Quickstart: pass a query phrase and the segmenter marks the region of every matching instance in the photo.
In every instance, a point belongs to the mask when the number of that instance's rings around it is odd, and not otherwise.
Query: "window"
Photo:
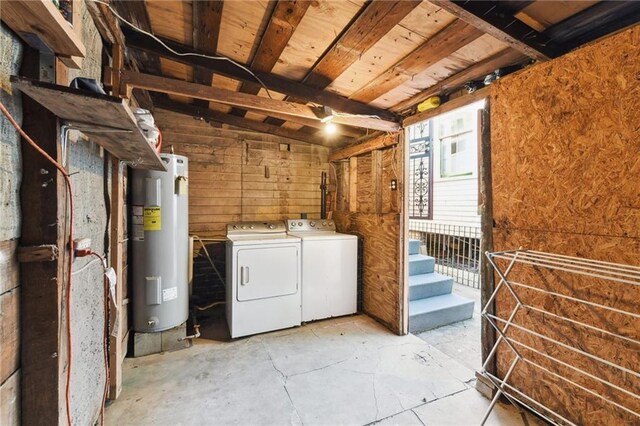
[[[476,140],[474,116],[476,109],[465,108],[450,115],[445,116],[438,120],[438,136],[440,152],[440,177],[443,178],[472,175],[476,166]]]

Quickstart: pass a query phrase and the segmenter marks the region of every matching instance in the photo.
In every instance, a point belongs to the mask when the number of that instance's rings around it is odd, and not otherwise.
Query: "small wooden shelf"
[[[91,140],[102,146],[120,160],[130,162],[132,167],[141,169],[166,170],[164,164],[153,147],[148,142],[137,125],[135,116],[123,99],[106,95],[98,94],[12,75],[10,80],[14,86],[49,110],[60,118],[68,122],[75,128],[90,136]]]
[[[65,19],[51,0],[3,0],[1,19],[28,44],[37,49],[43,48],[39,43],[43,43],[57,55],[67,58],[78,57],[85,58],[85,48],[80,37],[73,28]]]

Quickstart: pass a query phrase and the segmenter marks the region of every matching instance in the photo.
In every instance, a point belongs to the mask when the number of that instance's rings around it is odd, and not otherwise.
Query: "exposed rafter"
[[[271,15],[269,22],[262,36],[254,57],[250,63],[250,67],[256,71],[265,72],[271,72],[296,29],[311,4],[310,0],[279,0],[276,4]],[[252,94],[258,94],[261,88],[259,84],[255,82],[243,82],[239,90],[242,92]],[[240,116],[244,116],[246,111],[233,109],[230,113]]]
[[[508,13],[504,13],[499,6],[499,2],[479,1],[428,0],[432,3],[441,7],[458,18],[504,42],[511,47],[533,58],[540,60],[547,60],[558,55],[557,48],[550,39]]]
[[[546,29],[543,34],[562,46],[563,51],[568,51],[586,43],[630,25],[640,22],[640,1],[602,1]]]
[[[309,71],[303,82],[313,87],[324,89],[354,63],[405,17],[420,4],[421,0],[374,0],[364,6],[363,10],[349,27],[337,38],[331,46]]]
[[[202,0],[193,2],[193,47],[206,53],[216,55],[224,1]],[[212,84],[213,72],[207,68],[201,67],[194,67],[193,78],[194,82],[201,84]],[[197,100],[196,104],[203,107],[208,105],[207,101]]]
[[[348,99],[334,93],[313,88],[301,83],[269,73],[253,71],[265,84],[271,90],[310,102],[330,107],[337,111],[351,114],[372,115],[380,117],[382,121],[399,121],[399,116],[391,112]],[[185,64],[192,66],[201,66],[209,68],[215,73],[246,82],[254,83],[256,79],[250,74],[227,61],[213,60],[199,56],[182,56],[171,53],[149,37],[134,31],[123,28],[126,39],[127,46],[132,49],[141,50]],[[183,53],[190,53],[203,54],[195,49],[164,39],[163,42],[176,51]]]
[[[518,51],[508,48],[478,62],[467,68],[444,79],[409,98],[393,106],[390,110],[401,113],[408,110],[431,96],[440,95],[456,88],[467,82],[483,77],[497,69],[511,65],[522,63],[529,58]]]
[[[125,19],[144,31],[152,32],[151,24],[149,18],[145,4],[143,1],[128,0],[112,1],[111,6]],[[160,62],[158,56],[147,54],[144,52],[134,52],[133,55],[142,71],[156,73],[160,72]],[[124,25],[122,29],[124,30]]]
[[[314,144],[327,146],[332,145],[332,140],[319,134],[311,134],[267,124],[259,121],[251,120],[220,112],[174,101],[165,96],[153,95],[155,107],[175,112],[205,119],[246,129],[275,135]],[[352,139],[339,138],[342,141],[348,141]]]
[[[312,108],[305,105],[263,97],[184,81],[176,79],[147,74],[124,71],[120,77],[120,93],[128,93],[133,88],[143,89],[155,92],[181,96],[197,99],[202,99],[254,111],[286,117],[294,121],[298,118],[316,120],[320,123],[320,119]],[[384,131],[397,131],[400,127],[398,123],[362,116],[338,116],[333,119],[334,123]]]
[[[380,75],[349,97],[352,99],[367,103],[392,90],[406,81],[410,80],[412,76],[420,72],[481,36],[483,32],[460,20],[456,20],[450,24]]]

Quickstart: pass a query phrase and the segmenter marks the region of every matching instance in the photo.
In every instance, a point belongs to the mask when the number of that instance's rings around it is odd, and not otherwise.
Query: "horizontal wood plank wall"
[[[336,222],[338,231],[358,235],[362,240],[363,246],[362,299],[364,312],[381,322],[394,332],[399,334],[403,332],[403,311],[404,301],[402,255],[402,226],[401,221],[403,185],[402,160],[403,156],[401,146],[397,145],[392,148],[387,148],[335,163],[336,192],[334,196],[332,216]],[[391,191],[391,179],[398,179],[398,190]]]
[[[156,122],[163,133],[163,150],[168,153],[172,147],[175,153],[187,156],[189,160],[189,232],[204,238],[224,238],[227,224],[231,222],[262,220],[281,220],[289,218],[299,218],[301,213],[307,213],[309,218],[320,218],[320,187],[321,171],[329,172],[328,148],[255,132],[218,128],[192,117],[156,109],[154,114]]]
[[[19,311],[20,303],[19,268],[16,258],[17,240],[0,241],[0,425],[19,425],[20,399],[20,391],[19,387],[20,381],[20,324]]]
[[[491,101],[494,244],[496,250],[524,248],[633,265],[640,265],[640,126],[640,56],[640,26],[627,30],[554,60],[505,78],[492,87]],[[576,424],[636,424],[639,418],[530,364],[520,363],[509,382]],[[564,367],[521,347],[523,355],[609,399],[640,413],[640,402],[619,389],[640,395],[640,381],[635,377],[549,342],[515,330],[513,336],[529,346],[588,372],[591,376]],[[637,372],[640,361],[638,347],[631,342],[529,311],[516,315],[516,323]],[[637,314],[640,288],[582,276],[518,267],[509,274],[514,281],[583,298]],[[520,288],[521,295],[529,304],[636,340],[640,339],[640,320],[594,307],[586,307]],[[515,304],[506,292],[498,296],[496,310],[505,319]],[[512,358],[511,350],[505,346],[499,351],[498,372],[503,377]],[[614,383],[618,389],[602,384],[594,376]]]

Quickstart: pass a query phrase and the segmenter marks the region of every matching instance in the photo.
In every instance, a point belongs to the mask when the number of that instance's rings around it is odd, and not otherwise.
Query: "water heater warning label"
[[[178,296],[177,287],[170,287],[172,288],[163,289],[162,292],[162,298],[163,302],[169,301],[175,299],[177,299]]]
[[[144,207],[144,231],[157,231],[161,230],[161,207]]]

